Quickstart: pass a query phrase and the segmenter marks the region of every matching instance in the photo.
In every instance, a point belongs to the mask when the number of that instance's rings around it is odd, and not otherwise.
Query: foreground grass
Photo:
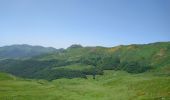
[[[105,74],[101,76],[97,76],[96,80],[93,80],[91,76],[88,76],[88,79],[82,79],[78,78],[72,79],[58,79],[51,82],[50,82],[43,80],[29,80],[17,79],[14,77],[1,73],[0,76],[0,100],[170,100],[170,77],[164,76],[154,76],[150,74],[138,74],[132,75],[125,72],[119,71],[105,71]]]

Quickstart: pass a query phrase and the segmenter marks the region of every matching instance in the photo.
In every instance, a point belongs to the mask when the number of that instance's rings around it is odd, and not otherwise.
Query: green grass
[[[149,73],[135,74],[131,74],[121,71],[105,71],[104,75],[98,75],[94,81],[92,78],[92,76],[88,76],[88,79],[74,78],[76,79],[58,79],[50,82],[43,80],[32,80],[15,78],[9,75],[5,74],[0,74],[0,100],[169,100],[170,98],[170,77],[166,76],[155,76]]]
[[[14,76],[4,73],[1,72],[0,75],[0,81],[5,80],[11,80],[16,79]]]

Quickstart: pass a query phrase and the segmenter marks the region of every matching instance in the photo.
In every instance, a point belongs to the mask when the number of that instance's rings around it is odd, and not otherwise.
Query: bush
[[[106,58],[102,58],[104,59],[102,60],[100,65],[98,66],[102,66],[102,69],[105,70],[114,70],[118,67],[120,63],[120,59],[117,57],[104,57]]]
[[[150,69],[151,68],[149,64],[144,62],[141,62],[137,61],[139,62],[135,61],[131,61],[129,62],[125,62],[121,63],[119,70],[120,69],[124,70],[130,73],[141,73],[146,71]]]

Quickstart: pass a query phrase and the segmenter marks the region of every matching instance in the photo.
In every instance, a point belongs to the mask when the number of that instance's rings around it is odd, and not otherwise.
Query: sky
[[[166,41],[170,41],[170,0],[0,0],[0,46],[16,44],[20,44],[41,45],[46,47],[65,48],[73,44],[80,44],[84,46],[101,46],[110,47],[119,45],[138,44],[144,44],[148,43]]]

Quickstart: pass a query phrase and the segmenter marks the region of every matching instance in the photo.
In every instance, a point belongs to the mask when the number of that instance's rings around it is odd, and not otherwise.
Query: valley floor
[[[43,80],[32,80],[16,78],[2,73],[0,75],[0,100],[170,100],[170,77],[166,76],[155,76],[148,73],[136,74],[132,75],[122,71],[111,71],[107,70],[109,71],[105,71],[105,75],[97,76],[95,81],[92,78],[92,76],[88,76],[88,79],[74,78],[76,79],[58,79],[50,82]]]

